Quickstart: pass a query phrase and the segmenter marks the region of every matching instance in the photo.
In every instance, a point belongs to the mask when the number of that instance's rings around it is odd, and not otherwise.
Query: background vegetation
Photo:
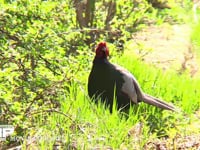
[[[89,0],[85,1],[71,0],[48,1],[34,0],[30,1],[26,0],[8,0],[0,2],[0,98],[0,124],[12,124],[15,128],[15,133],[5,141],[1,142],[0,146],[5,149],[14,145],[20,145],[24,149],[32,148],[43,149],[52,149],[59,146],[64,149],[148,149],[148,143],[155,139],[168,139],[168,148],[173,148],[178,147],[177,136],[198,135],[200,132],[199,128],[193,127],[193,130],[185,130],[191,127],[196,120],[193,114],[198,114],[200,103],[200,80],[197,78],[191,78],[187,72],[180,75],[175,70],[164,71],[160,69],[149,66],[132,54],[131,42],[133,33],[152,24],[158,25],[167,22],[171,24],[178,23],[183,23],[187,20],[186,13],[191,9],[190,15],[192,15],[192,4],[187,0],[178,2],[170,1],[168,3],[164,2],[140,0],[117,1],[107,0],[101,1]],[[174,112],[165,111],[143,104],[133,107],[128,114],[121,113],[116,110],[111,114],[102,104],[94,105],[87,96],[87,80],[92,64],[94,47],[100,41],[107,41],[111,52],[111,61],[119,64],[125,67],[135,75],[145,92],[167,100],[173,103],[180,108],[180,112]],[[196,24],[191,38],[195,46],[199,46],[199,24]],[[13,141],[14,136],[19,138]]]

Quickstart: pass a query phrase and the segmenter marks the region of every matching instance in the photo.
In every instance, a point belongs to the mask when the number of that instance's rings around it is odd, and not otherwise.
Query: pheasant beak
[[[104,47],[103,46],[102,51],[105,52],[106,56],[109,56],[109,52],[107,48],[108,47]]]
[[[104,47],[103,46],[102,51],[106,52],[106,47]]]

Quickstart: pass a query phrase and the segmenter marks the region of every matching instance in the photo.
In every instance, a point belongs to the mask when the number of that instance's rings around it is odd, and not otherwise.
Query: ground
[[[181,73],[186,70],[188,70],[189,71],[191,76],[198,76],[200,71],[199,70],[198,59],[196,56],[194,50],[193,52],[193,47],[190,40],[191,28],[190,26],[185,24],[181,25],[180,24],[176,25],[162,24],[164,25],[156,26],[150,26],[137,33],[133,35],[133,38],[135,42],[135,46],[139,47],[141,47],[148,50],[148,51],[141,50],[140,48],[136,50],[136,54],[140,55],[144,61],[153,64],[162,68],[165,70],[171,68],[177,70]]]

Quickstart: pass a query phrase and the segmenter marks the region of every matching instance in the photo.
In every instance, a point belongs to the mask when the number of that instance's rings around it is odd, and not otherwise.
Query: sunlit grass
[[[58,111],[63,113],[53,112],[44,119],[41,114],[41,120],[38,120],[38,124],[36,134],[40,135],[41,140],[35,142],[40,149],[45,149],[45,147],[51,148],[54,144],[60,140],[62,146],[65,147],[84,149],[98,148],[103,149],[111,147],[115,149],[124,148],[132,149],[134,147],[141,150],[145,144],[150,140],[161,137],[168,137],[172,138],[177,134],[182,134],[183,129],[187,135],[187,129],[188,119],[183,116],[187,115],[189,116],[199,108],[200,100],[200,81],[191,79],[189,76],[185,75],[180,76],[174,72],[166,72],[150,66],[138,60],[131,55],[126,54],[120,57],[115,57],[111,60],[125,67],[135,75],[141,85],[142,88],[145,92],[161,98],[174,104],[182,110],[178,113],[174,113],[170,111],[163,111],[158,108],[141,103],[137,106],[133,106],[127,114],[121,113],[115,109],[112,114],[109,111],[102,103],[96,104],[89,99],[86,86],[76,82],[72,83],[65,95],[60,96],[61,107]],[[89,73],[89,72],[78,72],[82,74],[85,79]],[[50,143],[45,138],[53,140]]]
[[[191,38],[193,45],[195,51],[198,57],[200,58],[200,35],[199,37],[200,33],[200,22],[198,22],[192,25],[192,31]],[[200,15],[200,14],[198,15],[199,17]]]

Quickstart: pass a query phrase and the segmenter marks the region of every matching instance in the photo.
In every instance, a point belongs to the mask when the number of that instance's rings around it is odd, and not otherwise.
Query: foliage
[[[35,110],[51,108],[57,108],[59,104],[59,95],[67,94],[68,89],[71,82],[75,79],[73,74],[79,70],[84,70],[87,60],[87,58],[73,57],[67,57],[73,45],[69,42],[76,37],[82,38],[82,34],[78,33],[69,34],[63,31],[71,29],[72,28],[71,17],[70,2],[60,3],[62,2],[49,2],[36,0],[34,1],[15,1],[8,4],[1,5],[1,13],[0,18],[1,22],[0,26],[1,38],[0,36],[1,44],[0,54],[1,64],[1,79],[0,77],[1,85],[1,111],[3,115],[1,115],[1,120],[22,126],[27,127],[25,123],[28,118],[28,114]],[[76,65],[80,58],[83,63]],[[69,15],[64,14],[68,11]]]
[[[1,48],[0,52],[1,64],[1,111],[5,114],[1,116],[3,121],[10,121],[17,120],[22,122],[27,118],[27,114],[33,109],[41,109],[40,106],[49,108],[57,106],[58,95],[66,93],[67,90],[73,80],[79,80],[78,77],[77,72],[87,70],[88,60],[90,45],[100,34],[96,33],[103,31],[103,34],[106,33],[106,38],[109,34],[114,33],[111,28],[122,31],[125,24],[125,20],[128,20],[127,26],[133,26],[134,22],[144,16],[140,12],[144,9],[143,14],[147,8],[146,3],[142,4],[136,3],[128,5],[124,5],[125,2],[121,1],[117,2],[107,2],[103,3],[99,2],[95,2],[95,11],[88,10],[84,13],[92,13],[93,19],[90,20],[83,26],[84,19],[89,19],[87,17],[78,19],[76,19],[81,11],[77,12],[77,16],[75,19],[74,14],[78,6],[78,2],[66,1],[43,1],[37,0],[31,1],[21,0],[17,1],[1,2],[0,25],[0,32]],[[102,13],[108,9],[106,21]],[[136,8],[142,8],[138,12],[133,14],[133,10]],[[115,7],[116,11],[113,15],[110,7]],[[88,42],[88,38],[93,38],[96,37],[93,41]],[[124,15],[125,10],[129,11],[128,16]],[[16,114],[17,118],[6,114]],[[96,29],[94,30],[87,30],[88,27]],[[107,9],[106,5],[107,3],[110,3]],[[87,2],[92,4],[92,0]],[[76,56],[73,54],[82,54]],[[80,30],[76,28],[79,26]],[[85,57],[82,55],[88,55]]]

